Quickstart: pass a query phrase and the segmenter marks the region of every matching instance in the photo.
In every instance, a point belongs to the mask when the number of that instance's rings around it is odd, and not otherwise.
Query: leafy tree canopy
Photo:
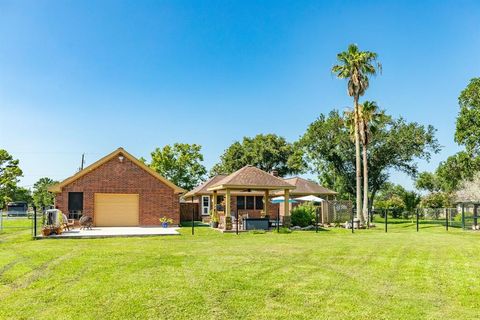
[[[464,151],[462,151],[450,157],[445,161],[440,163],[438,167],[434,173],[426,172],[422,172],[415,181],[417,189],[433,192],[443,191],[444,192],[450,193],[458,189],[459,185],[464,181],[467,181],[472,179],[476,173],[480,171],[480,157],[474,157]]]
[[[470,81],[468,86],[462,91],[458,99],[460,108],[459,114],[457,118],[456,126],[455,141],[460,144],[465,145],[467,152],[477,155],[480,155],[480,130],[477,128],[480,128],[480,78],[475,78]]]
[[[37,208],[41,208],[51,206],[54,204],[54,195],[48,191],[48,187],[49,187],[59,182],[47,177],[42,177],[34,184],[33,189],[33,203]]]
[[[207,171],[202,163],[204,158],[201,152],[201,146],[197,144],[193,144],[175,143],[173,146],[167,145],[162,148],[156,148],[151,154],[151,163],[148,165],[164,177],[171,181],[178,186],[187,190],[191,190],[201,182],[202,182]]]
[[[299,172],[296,166],[298,162],[289,163],[289,159],[294,156],[294,149],[292,144],[287,142],[284,138],[274,134],[259,134],[252,138],[248,137],[244,137],[242,142],[235,142],[229,147],[225,151],[221,158],[220,162],[213,166],[210,173],[211,176],[218,174],[229,174],[247,165],[253,165],[265,171],[270,172],[274,170],[278,171],[279,175],[283,176],[287,174]]]
[[[389,178],[389,170],[394,169],[415,176],[418,172],[416,160],[421,159],[429,160],[432,154],[439,151],[440,147],[435,137],[435,129],[431,126],[424,126],[414,122],[412,123],[406,122],[403,118],[395,119],[389,116],[384,116],[377,125],[377,130],[372,135],[368,152],[369,188],[371,192],[370,197],[370,204],[379,190]],[[337,110],[333,110],[328,116],[321,114],[319,118],[310,125],[298,144],[303,151],[305,162],[310,164],[308,169],[318,174],[321,182],[326,186],[334,189],[339,192],[345,192],[354,198],[355,192],[355,149],[349,135],[349,129],[344,125],[345,119]]]
[[[19,166],[19,160],[15,159],[4,149],[0,149],[0,208],[5,208],[6,203],[13,200],[14,193],[16,189],[19,177],[21,177],[23,173]]]
[[[412,212],[419,204],[421,199],[420,195],[413,191],[406,190],[403,186],[396,184],[386,182],[382,187],[378,193],[378,195],[375,200],[375,208],[388,209],[400,209]]]
[[[423,197],[420,204],[422,208],[446,208],[451,207],[452,203],[451,202],[451,198],[449,194],[444,192],[433,192]]]
[[[31,204],[33,200],[31,191],[27,188],[21,187],[16,187],[13,192],[12,195],[12,201],[23,201],[28,203]]]

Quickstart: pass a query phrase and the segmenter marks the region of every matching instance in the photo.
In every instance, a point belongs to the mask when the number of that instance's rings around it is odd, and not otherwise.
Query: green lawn
[[[183,228],[181,236],[79,240],[48,240],[32,241],[28,230],[0,234],[0,318],[11,319],[95,319],[241,319],[471,319],[478,318],[480,299],[480,234],[453,229],[447,232],[439,225],[422,225],[421,232],[417,233],[413,224],[397,224],[389,226],[389,233],[385,234],[381,225],[375,230],[361,230],[352,235],[349,231],[340,229],[320,232],[296,232],[289,234],[221,234],[208,228],[198,228],[195,236],[190,236],[190,228]]]

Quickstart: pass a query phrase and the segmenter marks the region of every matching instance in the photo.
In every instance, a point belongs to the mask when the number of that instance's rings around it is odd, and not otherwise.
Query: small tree
[[[34,204],[37,208],[41,208],[51,206],[54,204],[54,195],[48,191],[48,187],[49,187],[59,182],[47,177],[43,177],[38,180],[34,185],[33,190],[33,200]]]

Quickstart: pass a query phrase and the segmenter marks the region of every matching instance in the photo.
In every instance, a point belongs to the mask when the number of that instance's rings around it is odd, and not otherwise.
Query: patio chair
[[[64,228],[68,231],[70,231],[70,227],[72,230],[74,227],[74,219],[68,219],[68,217],[64,214],[62,214],[63,219],[62,223],[62,227]]]

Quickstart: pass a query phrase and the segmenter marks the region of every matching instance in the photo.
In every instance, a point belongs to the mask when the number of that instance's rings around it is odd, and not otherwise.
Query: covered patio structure
[[[227,230],[232,230],[232,216],[235,220],[237,229],[239,225],[239,219],[244,220],[249,218],[240,216],[237,208],[232,214],[231,201],[231,192],[262,192],[264,195],[263,217],[269,217],[269,208],[268,204],[271,194],[275,191],[282,191],[286,200],[284,203],[283,218],[283,225],[290,226],[290,214],[289,203],[290,191],[296,188],[295,186],[273,175],[253,166],[245,166],[239,170],[225,177],[211,185],[208,190],[213,192],[213,210],[217,210],[217,199],[219,191],[224,193],[225,200],[225,207],[224,214],[220,220],[220,228]]]

